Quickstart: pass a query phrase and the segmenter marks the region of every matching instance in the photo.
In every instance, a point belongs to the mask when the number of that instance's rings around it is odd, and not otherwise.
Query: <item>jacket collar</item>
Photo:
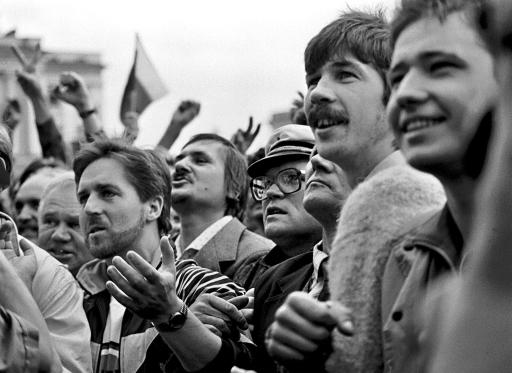
[[[235,261],[237,257],[238,243],[243,232],[246,228],[237,218],[233,218],[230,222],[225,225],[218,233],[209,240],[197,254],[194,259],[204,267],[212,269],[221,272],[221,269],[219,263],[222,262]]]
[[[437,253],[453,268],[457,268],[459,265],[464,244],[462,234],[457,226],[447,205],[445,205],[441,210],[434,214],[421,225],[411,231],[408,235],[405,245],[418,247],[424,250],[429,250]]]

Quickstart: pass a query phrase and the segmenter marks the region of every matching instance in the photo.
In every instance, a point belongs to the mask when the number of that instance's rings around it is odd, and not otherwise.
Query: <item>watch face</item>
[[[186,320],[186,315],[180,312],[176,312],[169,320],[169,326],[172,328],[179,328],[183,326]]]

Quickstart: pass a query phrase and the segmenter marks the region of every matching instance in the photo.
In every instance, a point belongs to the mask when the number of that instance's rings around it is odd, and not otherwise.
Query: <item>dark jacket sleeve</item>
[[[62,137],[52,117],[46,121],[42,123],[37,123],[37,127],[43,158],[53,157],[59,159],[66,163],[66,156],[64,144]]]

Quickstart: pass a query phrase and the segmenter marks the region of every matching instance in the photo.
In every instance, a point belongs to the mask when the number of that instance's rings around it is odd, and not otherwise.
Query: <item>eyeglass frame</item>
[[[256,177],[251,179],[250,184],[251,193],[254,199],[259,202],[263,201],[268,198],[267,193],[268,195],[268,190],[273,186],[271,185],[276,185],[282,194],[287,195],[292,194],[297,192],[302,189],[302,184],[305,180],[305,170],[300,170],[293,167],[289,167],[278,172],[272,177],[264,176],[264,175]],[[289,170],[293,170],[297,171],[297,175],[299,176],[299,181],[297,189],[291,192],[287,192],[283,191],[280,185],[276,181],[280,174]],[[265,198],[260,199],[255,195],[254,188],[254,181],[262,177],[266,177],[264,178],[270,179],[271,182],[265,192]]]

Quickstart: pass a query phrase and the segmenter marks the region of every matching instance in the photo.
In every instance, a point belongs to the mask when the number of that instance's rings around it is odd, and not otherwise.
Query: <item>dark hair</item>
[[[482,0],[402,0],[400,5],[396,10],[391,23],[391,45],[393,49],[397,39],[403,30],[415,22],[423,18],[436,17],[440,22],[444,22],[450,14],[458,12],[463,12],[467,19],[469,25],[475,28],[475,32],[479,30],[476,20],[476,16],[479,15],[484,4]]]
[[[75,158],[73,164],[73,169],[77,186],[84,171],[92,162],[102,158],[110,158],[120,162],[123,165],[126,178],[135,189],[142,202],[146,202],[152,198],[159,196],[163,197],[163,204],[162,211],[157,221],[159,231],[161,235],[167,234],[171,231],[170,208],[171,179],[169,171],[165,162],[155,151],[138,148],[119,139],[99,139],[94,142],[84,145]]]
[[[308,43],[304,55],[306,74],[311,75],[318,71],[327,62],[334,57],[349,53],[363,63],[372,65],[379,74],[384,84],[384,93],[383,102],[387,103],[390,92],[386,77],[391,59],[391,51],[389,43],[390,30],[382,9],[379,9],[372,13],[359,11],[350,11],[342,14],[335,20],[326,26]]]
[[[247,162],[243,154],[236,148],[234,144],[225,138],[216,134],[208,133],[204,133],[193,136],[183,147],[184,148],[192,143],[203,141],[212,141],[222,144],[226,158],[224,163],[225,167],[224,177],[224,181],[226,188],[226,208],[225,215],[231,215],[236,217],[240,220],[243,220],[247,201],[248,185],[247,166]]]

